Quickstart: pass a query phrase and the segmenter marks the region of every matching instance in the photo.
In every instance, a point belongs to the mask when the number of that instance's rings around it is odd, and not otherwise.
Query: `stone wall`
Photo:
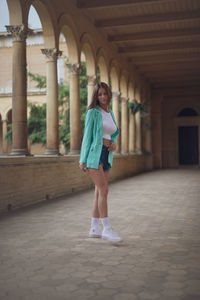
[[[87,189],[92,187],[92,183],[87,174],[80,171],[78,165],[79,155],[75,156],[47,157],[8,157],[0,158],[0,213],[1,213],[39,202],[64,196],[76,192]],[[110,176],[110,181],[112,181],[152,169],[152,155],[115,155],[113,167]]]

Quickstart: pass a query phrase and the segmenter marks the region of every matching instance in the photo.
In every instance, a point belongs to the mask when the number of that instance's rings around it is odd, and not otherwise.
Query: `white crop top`
[[[117,128],[115,124],[111,114],[110,112],[106,112],[105,110],[101,109],[103,125],[103,138],[111,140],[109,139],[111,139],[111,135],[117,130]]]

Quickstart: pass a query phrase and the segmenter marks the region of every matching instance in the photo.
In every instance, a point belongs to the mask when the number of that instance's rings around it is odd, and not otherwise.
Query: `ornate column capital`
[[[42,55],[43,53],[46,57],[48,62],[49,61],[55,61],[62,55],[62,51],[57,50],[59,49],[53,48],[44,48],[46,49],[41,49]]]
[[[97,79],[96,75],[90,75],[86,76],[88,84],[88,85],[92,85],[92,86],[96,84],[96,79]]]
[[[118,91],[112,91],[112,100],[119,100],[121,93]]]
[[[17,41],[22,42],[26,40],[28,34],[32,32],[32,30],[27,27],[26,28],[24,24],[20,24],[22,25],[9,25],[5,26],[7,30],[7,32],[11,33],[14,43],[15,42]]]
[[[68,69],[70,75],[78,75],[81,67],[82,66],[78,63],[73,63],[75,64],[70,63],[66,63],[66,65]]]

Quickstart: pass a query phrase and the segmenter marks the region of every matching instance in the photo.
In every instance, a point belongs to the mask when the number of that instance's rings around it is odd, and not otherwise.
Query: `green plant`
[[[28,106],[30,109],[30,113],[27,124],[28,128],[28,138],[31,142],[33,144],[40,143],[44,145],[46,144],[46,104],[44,104],[41,106],[36,105],[32,103],[28,102]]]
[[[144,111],[144,106],[141,102],[140,104],[136,99],[131,100],[133,101],[128,102],[128,108],[130,109],[131,113],[135,115],[136,113],[140,111],[140,112],[143,111]]]
[[[27,74],[31,79],[33,81],[36,83],[36,87],[40,89],[46,88],[46,76],[41,75],[37,74],[35,74],[28,72]]]

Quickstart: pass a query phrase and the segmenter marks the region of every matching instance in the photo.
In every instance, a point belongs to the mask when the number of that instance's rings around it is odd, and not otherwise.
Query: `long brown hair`
[[[88,106],[87,110],[88,110],[97,106],[98,104],[99,106],[98,93],[99,89],[101,88],[105,89],[105,90],[108,95],[108,105],[110,102],[112,97],[112,93],[110,88],[106,83],[102,82],[98,83],[97,83],[94,88],[92,98],[91,104]]]

